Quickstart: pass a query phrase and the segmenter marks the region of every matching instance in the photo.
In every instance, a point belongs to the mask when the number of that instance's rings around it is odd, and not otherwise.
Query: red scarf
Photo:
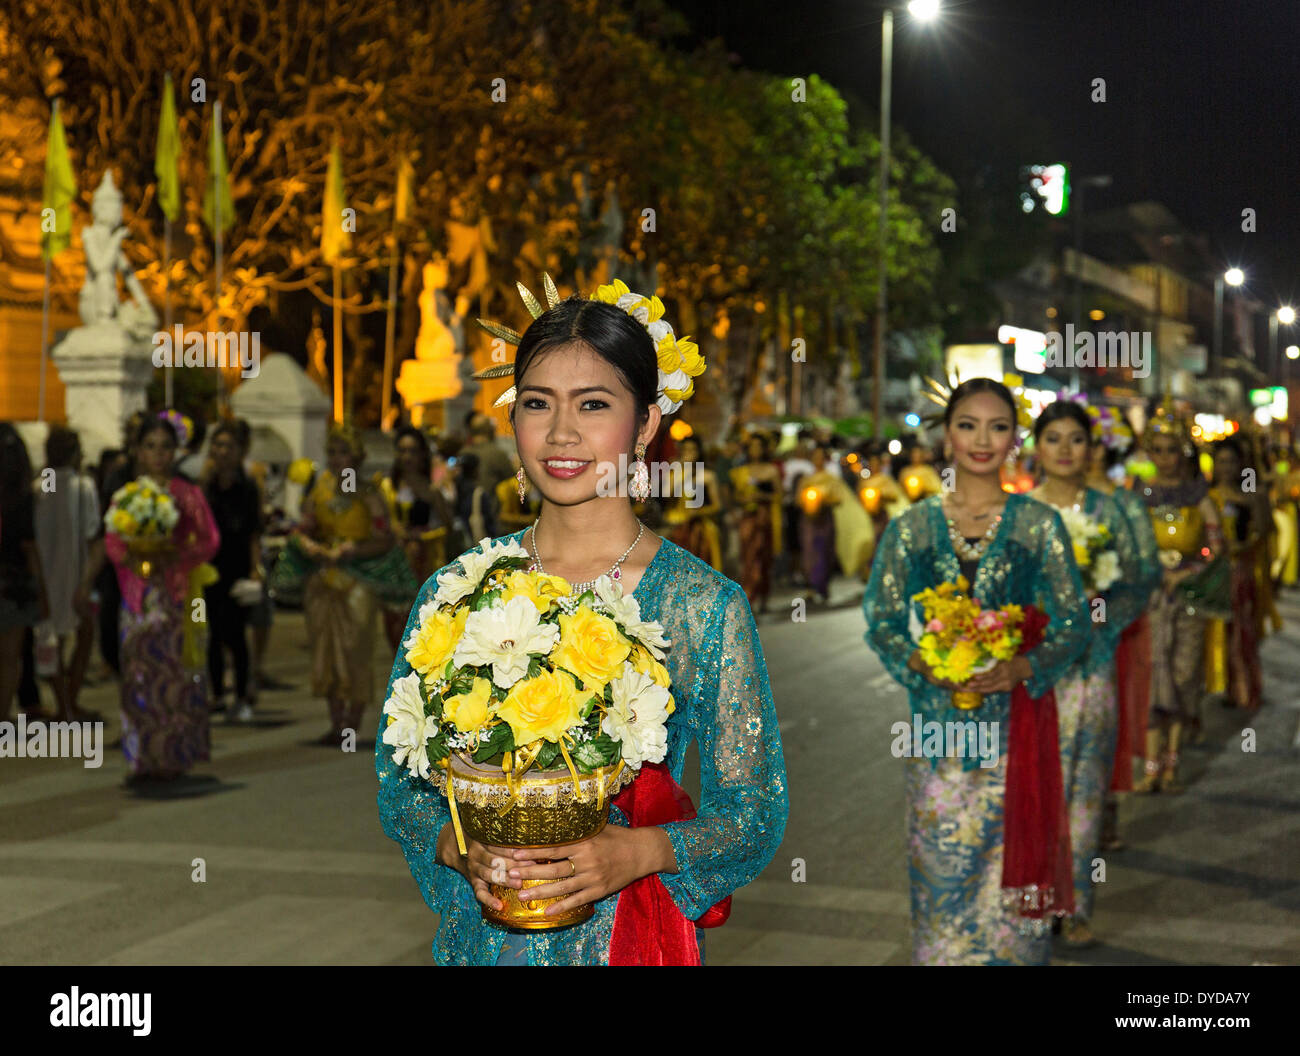
[[[731,899],[730,895],[709,909],[697,922],[688,920],[674,902],[658,875],[654,873],[640,878],[624,889],[618,899],[610,947],[609,965],[700,965],[696,927],[718,927],[729,917]],[[631,828],[693,819],[697,813],[688,795],[673,779],[663,763],[644,763],[634,781],[611,800],[627,816]]]
[[[1004,853],[1002,883],[1004,901],[1011,901],[1020,917],[1041,920],[1055,913],[1071,913],[1074,907],[1069,830],[1060,765],[1056,702],[1053,688],[1034,700],[1023,682],[1012,690],[1004,811]],[[1025,606],[1020,653],[1024,654],[1042,642],[1048,617],[1034,606]]]
[[[1111,791],[1132,791],[1132,761],[1135,755],[1140,758],[1144,754],[1150,671],[1150,640],[1146,614],[1125,628],[1116,651],[1116,674],[1118,717],[1117,737],[1112,778],[1110,786]]]

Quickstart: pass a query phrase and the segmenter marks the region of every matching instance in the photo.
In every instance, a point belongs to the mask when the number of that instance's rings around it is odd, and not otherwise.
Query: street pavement
[[[106,750],[102,768],[86,769],[79,760],[0,759],[0,962],[14,964],[429,964],[435,918],[422,901],[398,847],[385,838],[377,820],[371,747],[378,711],[372,708],[355,754],[311,744],[327,727],[324,705],[306,692],[308,653],[300,614],[278,613],[268,670],[299,688],[263,694],[256,726],[231,726],[214,716],[212,761],[164,793],[126,790],[120,750]],[[759,625],[781,724],[790,790],[790,817],[782,847],[757,881],[736,893],[730,922],[706,935],[709,964],[907,964],[910,956],[901,764],[890,755],[891,724],[906,715],[906,698],[864,643],[859,585],[839,579],[828,606],[810,604],[804,621],[792,620],[791,592],[778,593]],[[1300,794],[1295,783],[1300,690],[1300,592],[1282,598],[1286,628],[1264,644],[1266,706],[1250,719],[1216,705],[1207,710],[1207,737],[1185,751],[1186,794],[1127,798],[1121,808],[1121,831],[1129,846],[1108,856],[1095,912],[1096,949],[1059,955],[1060,964],[1300,964]],[[115,685],[105,683],[87,688],[81,702],[108,717],[107,743],[118,737]],[[692,750],[684,783],[697,795],[697,768]],[[1243,751],[1242,725],[1255,729],[1256,751]]]

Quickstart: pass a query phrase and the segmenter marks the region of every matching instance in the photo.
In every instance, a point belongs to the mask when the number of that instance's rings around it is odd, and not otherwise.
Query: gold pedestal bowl
[[[530,772],[517,780],[513,792],[501,768],[477,763],[453,752],[444,780],[450,780],[464,837],[486,845],[535,850],[534,861],[549,862],[548,849],[591,838],[600,832],[607,822],[610,798],[636,777],[629,767],[608,768],[589,775],[578,775],[576,792],[573,775],[566,769]],[[527,889],[554,881],[525,880],[521,891],[504,884],[490,884],[491,893],[504,904],[500,912],[483,905],[482,917],[492,925],[522,931],[551,930],[580,923],[593,916],[594,906],[587,904],[554,916],[544,915],[547,907],[563,898],[528,899]]]

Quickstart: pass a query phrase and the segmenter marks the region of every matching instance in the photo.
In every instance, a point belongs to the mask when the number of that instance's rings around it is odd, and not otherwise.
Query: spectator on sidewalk
[[[52,426],[46,442],[46,463],[50,476],[35,487],[35,534],[49,601],[50,616],[37,627],[38,656],[54,666],[50,677],[60,717],[70,722],[98,716],[81,710],[77,703],[91,652],[94,630],[89,596],[94,577],[92,548],[101,533],[100,512],[94,482],[81,472],[81,448],[78,433],[60,426]]]
[[[10,423],[0,421],[0,721],[8,720],[12,701],[22,672],[22,649],[25,632],[49,616],[49,610],[41,563],[34,539],[34,503],[31,462],[23,440]]]

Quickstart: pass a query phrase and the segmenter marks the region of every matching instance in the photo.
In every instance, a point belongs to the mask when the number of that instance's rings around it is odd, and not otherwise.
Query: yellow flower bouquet
[[[411,775],[430,780],[446,796],[460,851],[465,854],[467,836],[488,845],[543,848],[592,837],[606,824],[609,798],[632,780],[643,762],[662,762],[667,752],[667,720],[675,708],[664,660],[669,645],[658,622],[642,620],[638,602],[606,576],[578,596],[563,578],[531,570],[531,556],[517,543],[495,544],[484,538],[480,553],[468,552],[438,577],[436,594],[418,612],[403,646],[412,673],[396,680],[382,710],[388,719],[381,736]],[[516,890],[493,884],[493,894],[507,906],[500,914],[483,908],[485,919],[510,927],[535,929],[564,926],[591,916],[591,906],[549,919],[541,913],[552,900],[519,900]]]
[[[152,573],[154,564],[152,560],[166,549],[173,531],[180,518],[180,511],[171,494],[147,477],[143,477],[127,483],[113,494],[109,508],[103,519],[106,530],[122,538],[126,542],[131,558],[141,575],[147,578]]]
[[[1014,658],[1022,641],[1020,629],[1024,616],[1021,606],[1007,605],[997,609],[984,609],[977,600],[968,596],[969,583],[960,575],[955,583],[947,582],[914,595],[912,600],[921,604],[925,616],[918,646],[923,661],[938,678],[961,684],[974,675],[990,669],[996,662]],[[953,691],[953,705],[967,711],[982,704],[982,694],[968,691]]]

